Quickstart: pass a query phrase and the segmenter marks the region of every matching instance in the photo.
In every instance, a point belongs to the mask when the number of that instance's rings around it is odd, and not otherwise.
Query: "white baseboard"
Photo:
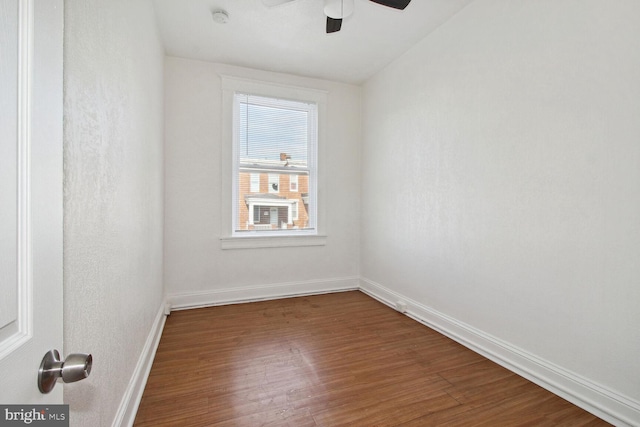
[[[640,426],[640,403],[597,384],[577,374],[564,369],[499,339],[461,322],[370,280],[361,277],[360,282],[360,290],[394,309],[399,300],[406,304],[406,315],[452,339],[574,404],[617,426]]]
[[[167,300],[172,311],[210,306],[240,303],[318,294],[354,290],[359,289],[359,277],[349,277],[275,284],[223,289],[202,292],[180,293],[168,294]]]
[[[155,318],[144,346],[117,412],[111,427],[129,427],[133,425],[137,412],[147,381],[160,340],[166,319],[165,310],[165,303],[163,302]]]

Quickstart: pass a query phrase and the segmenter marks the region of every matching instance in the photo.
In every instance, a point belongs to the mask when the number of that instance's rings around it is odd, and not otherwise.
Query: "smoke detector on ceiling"
[[[214,21],[215,22],[221,24],[226,24],[229,20],[229,16],[227,12],[223,10],[216,10],[212,12],[212,17]]]

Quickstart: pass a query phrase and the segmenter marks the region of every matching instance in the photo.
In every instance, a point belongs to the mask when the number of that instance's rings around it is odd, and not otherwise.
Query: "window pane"
[[[300,108],[306,108],[306,104],[248,95],[236,95],[240,98],[239,125],[239,146],[241,163],[262,163],[263,165],[276,164],[282,160],[281,154],[285,154],[289,164],[307,168],[307,153],[309,112]]]
[[[316,208],[310,204],[309,193],[313,194],[315,184],[310,180],[310,176],[315,176],[310,160],[315,154],[317,135],[317,110],[315,104],[235,93],[236,108],[234,140],[237,155],[236,160],[238,174],[236,178],[237,214],[235,221],[235,231],[277,231],[315,229],[312,213]]]
[[[269,193],[278,193],[279,191],[279,175],[275,174],[269,174]]]
[[[260,174],[256,173],[251,173],[250,178],[251,178],[250,185],[250,192],[255,193],[259,192],[260,190]]]

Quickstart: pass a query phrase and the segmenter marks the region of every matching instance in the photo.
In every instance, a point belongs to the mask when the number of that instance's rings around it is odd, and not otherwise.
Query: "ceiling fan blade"
[[[396,9],[404,10],[407,7],[411,0],[370,0],[372,1],[379,4]]]
[[[262,0],[263,4],[268,7],[272,7],[277,6],[294,1],[296,0]]]
[[[333,33],[339,31],[340,31],[342,23],[342,19],[336,19],[329,17],[327,17],[326,26],[326,33]]]

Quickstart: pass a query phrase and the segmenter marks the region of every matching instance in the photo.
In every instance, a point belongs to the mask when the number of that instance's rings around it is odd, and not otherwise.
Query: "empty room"
[[[1,0],[2,169],[0,348],[0,405],[66,405],[71,426],[441,426],[494,425],[640,426],[640,91],[640,1],[629,0]],[[81,382],[66,373],[64,362],[87,356]],[[43,385],[46,357],[54,357],[60,376]]]

